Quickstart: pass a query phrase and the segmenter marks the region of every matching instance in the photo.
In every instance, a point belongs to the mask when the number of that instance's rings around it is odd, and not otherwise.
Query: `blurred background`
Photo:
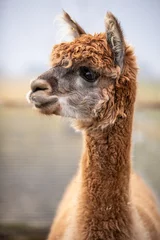
[[[30,80],[49,68],[49,58],[52,46],[58,42],[57,35],[57,28],[53,23],[54,18],[64,9],[85,28],[87,32],[92,33],[104,31],[104,18],[106,11],[112,11],[121,22],[127,41],[134,46],[140,69],[138,80],[138,92],[134,125],[132,158],[134,167],[146,180],[153,189],[160,201],[160,63],[159,59],[160,53],[160,34],[159,30],[160,16],[160,0],[137,0],[133,1],[123,0],[119,1],[109,0],[61,0],[57,1],[51,0],[0,0],[0,27],[1,31],[0,44],[0,239],[12,240],[45,239],[53,218],[58,203],[67,184],[76,170],[81,153],[81,135],[75,132],[66,121],[54,116],[50,117],[42,116],[33,110],[26,101],[25,96],[29,89]]]

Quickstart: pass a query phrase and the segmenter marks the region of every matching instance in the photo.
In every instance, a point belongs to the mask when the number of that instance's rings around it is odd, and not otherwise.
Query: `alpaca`
[[[130,159],[132,126],[136,88],[137,65],[133,49],[124,39],[120,24],[112,13],[107,13],[105,20],[105,33],[91,35],[86,33],[77,22],[74,22],[68,14],[64,11],[63,19],[69,28],[74,39],[70,42],[64,42],[54,46],[51,55],[51,68],[36,79],[32,81],[29,96],[30,102],[42,113],[48,115],[53,114],[71,118],[75,128],[82,132],[84,140],[84,147],[78,170],[67,189],[61,202],[49,234],[48,240],[131,240],[156,240],[160,239],[160,216],[157,204],[155,198],[150,190],[132,168]]]

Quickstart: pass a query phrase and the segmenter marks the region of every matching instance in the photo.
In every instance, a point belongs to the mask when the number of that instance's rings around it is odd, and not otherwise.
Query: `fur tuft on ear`
[[[58,20],[60,24],[61,30],[63,30],[63,34],[64,34],[71,37],[72,38],[76,38],[83,34],[86,34],[82,27],[75,21],[73,21],[73,20],[68,13],[63,10],[63,14],[57,17],[59,18],[55,19]],[[65,31],[64,29],[65,27]]]
[[[123,65],[125,48],[125,44],[122,30],[120,24],[113,14],[111,12],[107,12],[105,19],[106,33],[107,42],[109,45],[111,49],[114,59],[115,64],[116,66],[118,65],[121,69],[122,71]]]

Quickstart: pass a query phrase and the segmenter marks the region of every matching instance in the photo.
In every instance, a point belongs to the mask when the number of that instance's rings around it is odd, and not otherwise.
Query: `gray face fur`
[[[80,73],[80,69],[66,68],[60,66],[52,68],[48,71],[39,76],[36,80],[33,81],[31,85],[32,91],[29,96],[30,101],[43,113],[48,114],[57,114],[62,116],[69,117],[82,120],[90,120],[96,116],[96,107],[104,101],[108,101],[108,94],[106,98],[104,93],[103,95],[103,89],[107,89],[110,84],[113,84],[113,80],[109,79],[104,79],[102,75],[98,77],[92,82],[87,81],[82,77]]]

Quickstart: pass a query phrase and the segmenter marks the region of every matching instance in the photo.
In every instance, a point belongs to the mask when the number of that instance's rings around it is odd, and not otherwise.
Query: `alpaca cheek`
[[[67,97],[59,97],[60,111],[60,115],[63,116],[67,116],[69,111],[68,102],[67,101]]]
[[[110,98],[108,93],[107,89],[103,88],[101,93],[103,98],[103,101],[102,99],[98,101],[98,102],[92,112],[93,116],[92,117],[94,118],[103,119],[104,115],[105,115],[107,102],[108,102]]]
[[[106,101],[102,100],[99,100],[98,104],[96,105],[92,112],[92,116],[93,118],[102,119],[105,113],[106,109]]]
[[[107,102],[109,101],[109,96],[108,92],[106,88],[103,88],[102,91],[102,95]]]
[[[60,114],[59,115],[61,116],[75,118],[76,116],[76,114],[72,107],[69,105],[68,101],[68,97],[59,97],[60,110]]]

